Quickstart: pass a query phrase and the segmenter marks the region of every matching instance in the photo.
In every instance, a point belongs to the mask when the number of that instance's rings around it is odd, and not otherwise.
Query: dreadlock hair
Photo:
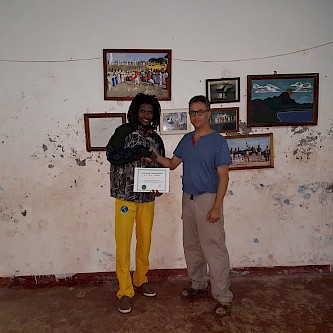
[[[197,95],[197,96],[192,97],[189,102],[189,109],[191,105],[192,104],[196,102],[200,102],[204,103],[207,110],[211,109],[210,108],[210,102],[205,96],[201,95]]]
[[[138,125],[138,113],[139,109],[142,104],[147,104],[152,105],[153,109],[153,114],[152,125],[155,130],[159,125],[160,121],[161,107],[159,102],[155,96],[142,93],[138,93],[133,99],[129,108],[129,110],[127,116],[129,124]]]

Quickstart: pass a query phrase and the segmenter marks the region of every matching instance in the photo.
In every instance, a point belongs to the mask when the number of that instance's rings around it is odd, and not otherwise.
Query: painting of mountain
[[[247,79],[248,94],[247,99],[247,127],[274,126],[316,125],[318,113],[318,92],[319,74],[287,74],[263,75],[257,76],[253,75],[249,75]]]

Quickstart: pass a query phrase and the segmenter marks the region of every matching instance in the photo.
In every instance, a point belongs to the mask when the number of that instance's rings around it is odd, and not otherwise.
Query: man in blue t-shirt
[[[229,314],[233,295],[230,290],[229,267],[229,257],[225,242],[224,220],[223,213],[223,200],[227,189],[229,168],[231,161],[228,145],[224,137],[210,127],[210,101],[204,96],[199,95],[192,98],[189,102],[189,110],[191,122],[195,130],[184,135],[175,150],[172,158],[163,157],[152,147],[153,154],[150,159],[156,161],[160,164],[173,170],[183,162],[183,178],[182,182],[183,188],[182,208],[183,230],[183,244],[188,273],[192,281],[191,287],[182,289],[182,298],[192,298],[207,293],[208,282],[207,275],[208,269],[212,295],[218,302],[214,310],[217,315],[224,316]]]

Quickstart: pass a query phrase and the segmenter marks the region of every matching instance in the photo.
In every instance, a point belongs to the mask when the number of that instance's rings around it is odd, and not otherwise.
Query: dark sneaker
[[[127,296],[122,296],[119,301],[119,303],[118,308],[119,312],[123,313],[123,314],[131,312],[132,308],[131,307],[131,298]]]
[[[146,282],[139,287],[134,286],[135,290],[142,293],[145,296],[149,297],[153,297],[157,295],[157,294],[154,288],[150,283]]]

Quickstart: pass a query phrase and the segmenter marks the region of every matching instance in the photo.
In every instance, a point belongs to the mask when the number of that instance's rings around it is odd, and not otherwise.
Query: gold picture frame
[[[230,155],[232,159],[232,163],[229,167],[230,170],[250,169],[267,168],[273,168],[274,166],[273,133],[268,133],[266,134],[244,134],[228,136],[225,136],[230,150]]]

